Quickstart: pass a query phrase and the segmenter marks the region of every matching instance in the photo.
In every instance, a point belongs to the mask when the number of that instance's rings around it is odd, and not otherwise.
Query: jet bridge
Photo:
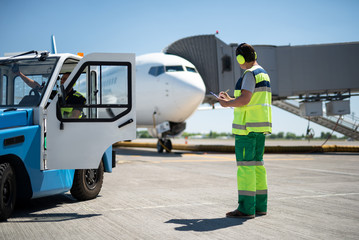
[[[273,105],[295,114],[341,133],[359,141],[358,121],[343,121],[342,115],[350,113],[349,105],[341,102],[359,93],[359,75],[357,71],[359,51],[359,41],[350,43],[341,43],[295,46],[254,45],[258,57],[257,61],[264,67],[271,77],[271,85],[273,97]],[[181,56],[194,64],[204,80],[207,90],[204,102],[213,104],[217,101],[209,92],[216,92],[229,90],[233,94],[235,84],[243,72],[236,61],[235,50],[239,44],[226,44],[214,35],[199,35],[178,40],[164,49],[165,53]],[[301,102],[301,107],[294,106],[288,107],[287,99],[295,99]],[[328,106],[326,112],[328,116],[323,116],[322,105],[323,101]],[[314,106],[319,106],[315,111],[307,111]],[[337,106],[344,109],[337,110]]]

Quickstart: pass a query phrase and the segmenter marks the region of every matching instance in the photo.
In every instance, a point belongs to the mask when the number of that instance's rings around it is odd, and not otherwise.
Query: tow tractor
[[[83,57],[71,54],[50,54],[46,52],[32,51],[12,57],[0,58],[0,220],[4,221],[10,217],[17,202],[63,193],[70,191],[73,197],[79,200],[87,200],[96,198],[102,187],[104,172],[112,172],[112,168],[116,166],[115,155],[112,149],[112,144],[118,141],[136,139],[135,98],[135,54],[101,53],[93,53]],[[70,94],[75,93],[85,101],[68,101]],[[64,74],[69,75],[65,83],[61,84],[60,80]],[[77,111],[81,113],[76,115],[64,114],[66,111],[71,113]]]

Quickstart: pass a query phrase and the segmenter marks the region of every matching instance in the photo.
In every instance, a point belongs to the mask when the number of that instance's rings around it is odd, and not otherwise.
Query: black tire
[[[13,169],[9,163],[1,163],[0,166],[0,221],[3,221],[8,219],[12,213],[13,212],[16,200],[16,178]]]
[[[169,153],[171,152],[172,148],[172,144],[170,139],[166,139],[168,140],[165,140],[164,144],[166,148],[166,152]]]
[[[104,166],[102,160],[101,162],[98,169],[85,169],[75,170],[73,185],[70,191],[73,197],[77,199],[78,200],[83,201],[92,199],[96,198],[101,190],[103,182],[104,172]]]
[[[157,143],[157,151],[158,153],[162,153],[164,149],[163,146],[164,143],[163,142],[160,138]]]

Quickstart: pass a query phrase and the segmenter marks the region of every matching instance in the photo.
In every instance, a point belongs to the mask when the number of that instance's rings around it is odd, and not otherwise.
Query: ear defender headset
[[[242,43],[237,49],[236,51],[237,53],[237,57],[236,57],[239,64],[244,64],[245,62],[249,62],[251,61],[247,61],[244,56],[242,49],[240,47],[246,43]],[[257,55],[255,51],[254,52],[254,56],[255,60],[257,59]]]

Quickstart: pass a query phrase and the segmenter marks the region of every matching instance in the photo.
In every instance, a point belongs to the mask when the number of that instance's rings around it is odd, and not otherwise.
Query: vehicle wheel
[[[102,187],[103,182],[104,168],[103,162],[101,160],[101,162],[98,169],[79,169],[75,171],[73,185],[70,191],[73,197],[77,199],[78,200],[83,201],[93,199],[97,197]]]
[[[0,221],[3,221],[9,218],[12,213],[14,209],[16,198],[16,179],[15,174],[10,164],[8,163],[1,163],[0,166]]]
[[[172,144],[170,139],[166,139],[168,140],[165,140],[164,144],[167,149],[166,150],[167,153],[170,153],[172,149]]]
[[[160,138],[157,143],[157,151],[158,153],[162,153],[164,149],[163,146],[164,143],[163,142]]]

